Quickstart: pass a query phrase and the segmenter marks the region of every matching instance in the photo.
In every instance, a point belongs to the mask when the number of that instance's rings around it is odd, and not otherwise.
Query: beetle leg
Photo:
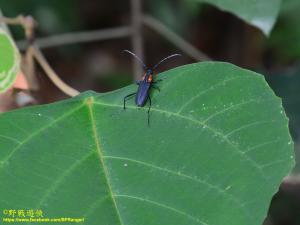
[[[150,116],[151,102],[151,98],[152,97],[148,96],[149,103],[148,114],[148,128],[150,125]]]
[[[125,105],[127,100],[131,97],[135,95],[137,93],[134,93],[130,94],[124,97],[123,102],[124,105],[123,108],[125,111],[126,107]]]
[[[160,93],[160,88],[159,87],[155,85],[151,85],[151,87],[159,91]]]
[[[154,84],[156,84],[164,80],[160,79],[159,79],[151,82]]]
[[[152,82],[152,83],[156,84],[154,83],[158,83],[164,80],[161,79],[159,79]]]

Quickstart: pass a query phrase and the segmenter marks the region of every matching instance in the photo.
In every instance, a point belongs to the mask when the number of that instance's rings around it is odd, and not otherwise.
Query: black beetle
[[[180,56],[180,54],[173,54],[169,56],[166,57],[157,63],[154,67],[150,68],[148,68],[140,58],[135,54],[128,50],[122,50],[125,52],[130,54],[138,60],[142,64],[144,69],[145,69],[145,73],[142,79],[142,80],[135,82],[139,86],[137,92],[132,93],[124,97],[123,101],[124,103],[124,111],[126,108],[126,101],[131,97],[135,95],[135,102],[137,106],[142,107],[146,104],[149,99],[148,119],[148,127],[149,125],[149,120],[151,105],[151,98],[149,94],[151,88],[157,89],[159,92],[160,90],[158,87],[153,84],[155,84],[161,81],[162,80],[154,80],[153,77],[154,70],[163,62],[166,60],[176,56]]]

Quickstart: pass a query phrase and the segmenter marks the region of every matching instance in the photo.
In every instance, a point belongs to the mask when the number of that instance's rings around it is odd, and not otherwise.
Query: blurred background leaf
[[[252,1],[246,0],[242,0],[244,1],[238,0],[196,0],[196,1],[209,3],[214,5],[224,10],[232,13],[241,18],[247,22],[257,27],[263,31],[267,35],[269,35],[276,21],[278,13],[280,9],[281,0],[250,0]],[[190,1],[192,0],[187,0]]]
[[[157,7],[159,1],[157,0],[151,2],[152,8],[152,13],[157,14],[159,18],[164,18],[165,23],[172,26],[177,28],[183,26],[187,21],[187,17],[193,17],[198,13],[199,9],[203,7],[200,3],[206,3],[217,7],[222,10],[229,12],[242,19],[246,22],[260,29],[265,35],[269,35],[276,21],[281,4],[281,0],[254,0],[250,1],[244,0],[245,1],[235,0],[191,0],[177,1],[171,2],[166,0],[160,1],[160,5],[161,6]],[[184,14],[188,14],[188,16],[184,16]]]
[[[282,5],[282,9],[279,18],[278,23],[274,30],[270,39],[268,42],[269,47],[274,48],[273,54],[276,54],[276,57],[283,61],[299,60],[300,56],[300,22],[299,24],[300,0],[285,0]]]
[[[0,25],[0,50],[1,48],[0,55],[0,93],[2,93],[12,86],[16,78],[20,65],[20,58],[19,53],[17,49],[13,40],[12,40],[5,27]]]
[[[35,0],[30,0],[22,1],[14,0],[10,1],[0,0],[0,5],[5,16],[14,17],[19,14],[28,15],[32,15],[39,24],[39,34],[47,35],[53,33],[67,32],[73,30],[78,30],[82,28],[81,23],[82,20],[75,14],[77,14],[76,10],[77,8],[76,4],[77,0],[73,1],[69,0],[59,1],[56,0],[52,1],[47,1],[43,0],[39,1]],[[18,27],[12,27],[12,29],[15,34],[17,39],[23,38],[23,33],[22,28]]]

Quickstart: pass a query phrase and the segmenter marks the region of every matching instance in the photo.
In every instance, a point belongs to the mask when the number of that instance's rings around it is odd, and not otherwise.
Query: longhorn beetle
[[[149,99],[148,118],[148,125],[149,127],[151,103],[151,98],[149,94],[151,88],[158,89],[156,90],[160,91],[160,89],[154,85],[162,80],[154,80],[153,77],[154,70],[164,61],[176,56],[180,56],[180,54],[173,54],[169,56],[166,57],[157,63],[154,67],[150,68],[146,66],[142,60],[135,54],[128,50],[124,50],[122,51],[130,54],[134,57],[142,64],[145,71],[145,73],[141,80],[135,83],[139,86],[137,92],[132,93],[124,97],[123,101],[124,105],[124,111],[126,108],[126,102],[129,98],[134,96],[135,94],[135,104],[139,107],[144,107],[147,102]]]

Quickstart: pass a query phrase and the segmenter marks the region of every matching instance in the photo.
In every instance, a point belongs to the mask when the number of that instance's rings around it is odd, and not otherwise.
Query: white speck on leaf
[[[231,187],[230,185],[226,187],[225,190],[227,190],[231,189],[232,185]]]

